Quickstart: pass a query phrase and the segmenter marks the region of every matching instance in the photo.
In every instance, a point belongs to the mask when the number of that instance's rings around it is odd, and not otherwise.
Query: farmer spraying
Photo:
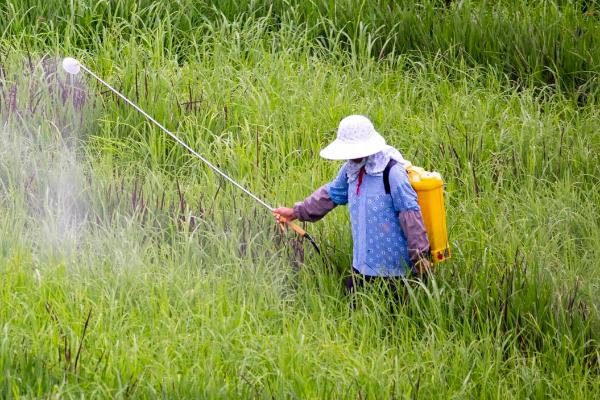
[[[281,207],[273,210],[278,219],[316,222],[337,206],[348,204],[351,219],[353,243],[353,273],[368,280],[378,277],[406,277],[412,274],[421,275],[430,270],[432,265],[428,259],[430,247],[416,193],[409,181],[402,155],[394,148],[387,145],[383,137],[377,132],[369,119],[360,115],[351,115],[340,121],[336,139],[319,153],[324,158],[334,160],[347,160],[342,166],[334,180],[318,189],[303,201],[296,203],[293,208]]]
[[[357,115],[349,116],[341,121],[337,133],[337,139],[319,153],[325,158],[337,160],[347,160],[334,181],[322,187],[293,208],[274,208],[247,189],[199,153],[132,101],[122,94],[76,59],[67,56],[62,63],[63,68],[68,74],[76,75],[84,71],[106,87],[215,172],[265,208],[276,215],[279,223],[288,227],[311,243],[316,251],[320,252],[316,242],[309,233],[291,221],[297,219],[304,221],[317,221],[337,205],[350,203],[354,245],[353,258],[353,271],[366,277],[390,277],[407,276],[411,271],[420,275],[432,268],[427,255],[432,255],[435,262],[440,262],[450,257],[446,227],[443,194],[443,181],[438,173],[430,173],[405,161],[397,150],[387,145],[366,117]]]

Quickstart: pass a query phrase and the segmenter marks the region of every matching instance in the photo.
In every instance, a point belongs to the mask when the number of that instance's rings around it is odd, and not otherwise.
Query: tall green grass
[[[131,12],[134,2],[98,2],[86,15],[87,2],[76,2],[75,14],[60,3],[51,10],[66,17],[54,24],[48,3],[31,3],[45,19],[32,26],[33,13],[15,13],[1,41],[0,110],[0,356],[0,394],[2,398],[39,397],[291,397],[324,398],[446,397],[593,398],[598,394],[599,194],[600,115],[597,108],[553,87],[514,83],[503,67],[473,64],[468,57],[450,58],[444,53],[417,59],[399,52],[383,62],[355,46],[336,26],[335,14],[354,3],[297,5],[284,14],[276,2],[268,11],[259,3],[220,3],[198,15],[190,3],[138,2],[139,8]],[[358,294],[355,309],[341,287],[352,260],[347,211],[340,209],[309,228],[324,251],[324,260],[291,235],[281,237],[267,212],[219,179],[131,109],[86,77],[86,102],[75,102],[42,84],[53,78],[38,63],[45,53],[73,54],[239,181],[273,205],[290,204],[333,177],[340,165],[317,158],[318,150],[333,139],[339,119],[354,112],[371,116],[378,130],[412,162],[440,172],[446,181],[448,219],[453,257],[427,282],[408,281],[404,302],[390,305],[386,288],[375,286]],[[65,195],[81,207],[74,217],[76,235],[60,235],[54,216],[72,203],[55,202]],[[77,172],[72,191],[56,191],[55,181],[71,168]],[[434,8],[437,19],[477,4],[459,3],[446,10]],[[539,3],[554,11],[575,10],[570,4]],[[78,162],[64,167],[60,154]],[[323,42],[320,27],[330,26]],[[31,108],[38,97],[44,107]]]
[[[595,44],[600,40],[599,10],[596,2],[578,1],[462,1],[450,2],[434,0],[420,2],[379,0],[375,2],[355,1],[225,1],[221,0],[200,2],[183,0],[165,2],[124,0],[93,2],[36,1],[9,1],[0,10],[0,30],[4,37],[53,46],[64,44],[95,52],[98,44],[117,36],[132,40],[152,38],[157,47],[182,60],[188,60],[193,53],[194,44],[226,20],[248,26],[263,21],[267,32],[278,32],[290,26],[305,29],[305,38],[330,50],[342,50],[356,57],[393,60],[407,54],[414,60],[428,59],[433,55],[440,55],[452,62],[463,60],[471,66],[491,66],[507,75],[515,85],[546,84],[569,93],[583,103],[597,101],[600,54]]]

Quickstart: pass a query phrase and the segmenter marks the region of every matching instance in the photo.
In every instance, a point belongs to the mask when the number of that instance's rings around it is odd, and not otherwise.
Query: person
[[[334,160],[346,160],[333,181],[319,188],[302,201],[295,203],[294,208],[280,207],[273,210],[276,218],[314,222],[319,220],[338,205],[349,205],[353,244],[352,279],[346,281],[347,289],[353,292],[357,281],[367,282],[382,278],[387,280],[414,275],[422,276],[432,269],[429,259],[429,243],[416,194],[409,181],[407,173],[403,165],[404,159],[397,149],[387,145],[385,140],[375,129],[371,121],[366,116],[352,115],[341,120],[335,140],[319,153],[324,158]],[[384,181],[387,168],[389,190]]]

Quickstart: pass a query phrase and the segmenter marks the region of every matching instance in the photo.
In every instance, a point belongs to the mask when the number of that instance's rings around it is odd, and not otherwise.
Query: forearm
[[[336,205],[331,199],[327,190],[326,186],[322,186],[301,202],[297,202],[293,207],[296,218],[302,221],[314,222],[319,220],[335,207]]]
[[[422,216],[420,212],[411,210],[409,211],[404,211],[399,213],[399,221],[407,239],[408,245],[409,255],[412,262],[416,263],[419,259],[428,255],[430,248],[430,246],[427,235]]]

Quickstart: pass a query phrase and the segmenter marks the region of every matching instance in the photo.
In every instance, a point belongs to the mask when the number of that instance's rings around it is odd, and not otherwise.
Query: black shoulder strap
[[[391,158],[383,172],[384,185],[385,191],[386,194],[390,194],[391,190],[390,192],[389,174],[392,167],[397,164],[397,161]]]

